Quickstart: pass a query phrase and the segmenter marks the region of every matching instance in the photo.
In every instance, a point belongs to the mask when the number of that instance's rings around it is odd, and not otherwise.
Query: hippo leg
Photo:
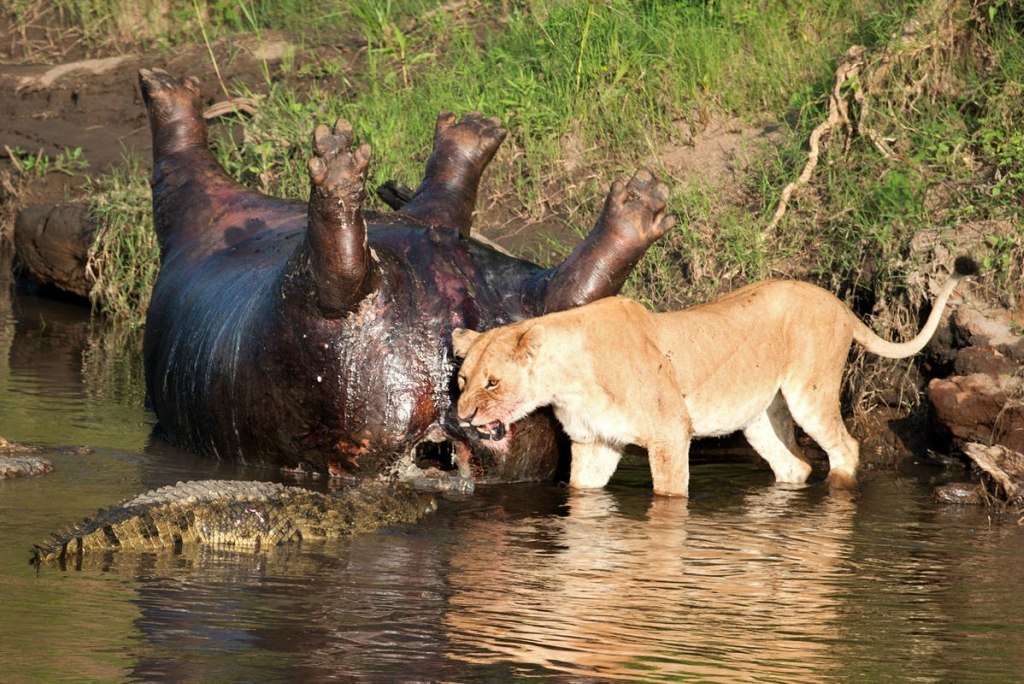
[[[317,302],[322,313],[329,318],[339,317],[364,298],[374,287],[373,272],[362,206],[366,196],[365,181],[371,150],[369,145],[364,144],[353,150],[352,124],[340,118],[332,130],[323,124],[316,127],[313,137],[313,155],[308,164],[311,190],[308,208],[308,225],[305,244],[296,256],[315,287]]]
[[[208,148],[206,123],[203,118],[198,82],[190,77],[179,81],[161,69],[142,69],[139,73],[139,83],[148,112],[152,132],[154,164],[152,182],[154,206],[154,227],[164,256],[177,246],[187,245],[191,257],[203,251],[196,247],[197,241],[217,245],[222,232],[248,218],[237,211],[234,222],[218,222],[229,200],[235,200],[234,205],[245,204],[237,200],[244,195],[258,196],[241,186],[224,171]],[[254,218],[266,221],[273,220],[264,206],[252,212]]]
[[[401,209],[402,213],[433,225],[456,228],[462,236],[469,236],[481,175],[508,133],[496,118],[487,118],[476,112],[468,113],[457,122],[451,112],[441,111],[437,121],[432,154],[427,162],[424,179],[411,198]]]
[[[675,218],[664,213],[670,189],[646,169],[641,169],[626,183],[617,180],[612,186],[599,219],[587,238],[577,246],[564,262],[545,274],[545,278],[528,285],[527,297],[541,307],[541,313],[563,310],[618,293],[632,270],[650,246],[674,225]]]

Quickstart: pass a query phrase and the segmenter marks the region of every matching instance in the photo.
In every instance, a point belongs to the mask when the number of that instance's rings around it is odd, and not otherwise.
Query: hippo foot
[[[613,183],[605,204],[598,228],[607,232],[616,238],[617,242],[633,245],[639,249],[645,249],[662,236],[675,224],[675,218],[664,213],[669,194],[669,186],[660,181],[647,169],[641,169],[624,185],[621,180]]]
[[[332,130],[322,124],[317,126],[314,132],[313,147],[314,155],[308,163],[308,169],[314,192],[320,199],[341,207],[348,212],[354,212],[360,208],[365,195],[365,181],[372,148],[367,144],[360,145],[353,153],[352,147],[354,143],[352,127],[347,120],[339,119]]]
[[[469,112],[456,122],[455,114],[443,110],[438,117],[435,132],[434,148],[435,154],[439,153],[449,158],[462,159],[465,166],[462,170],[474,178],[478,178],[492,158],[507,135],[507,130],[502,127],[499,119],[492,117],[485,117],[479,112]]]
[[[206,130],[201,111],[200,89],[198,81],[191,77],[179,81],[161,69],[140,69],[139,74],[139,81],[143,97],[149,109],[154,129],[154,142],[158,150],[164,154],[174,152],[189,146],[205,147],[206,139]]]
[[[436,123],[433,151],[427,163],[424,179],[409,201],[401,207],[402,214],[431,225],[457,228],[461,236],[470,236],[472,219],[481,175],[507,134],[497,118],[489,118],[472,111],[457,121],[454,114],[442,110]]]
[[[365,184],[371,149],[366,143],[355,149],[351,123],[340,118],[331,129],[322,124],[317,126],[313,135],[313,156],[307,164],[311,185],[308,213],[307,243],[297,256],[300,263],[309,262],[309,279],[316,287],[317,301],[322,314],[330,319],[340,317],[372,290],[370,261],[365,221],[361,210],[366,193]]]

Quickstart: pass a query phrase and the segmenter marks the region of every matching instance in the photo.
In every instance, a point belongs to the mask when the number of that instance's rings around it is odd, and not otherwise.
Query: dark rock
[[[978,482],[953,482],[935,486],[933,493],[934,500],[940,503],[963,505],[984,505],[986,498],[983,488]]]
[[[988,346],[980,347],[971,346],[961,350],[957,353],[954,365],[955,375],[964,376],[974,374],[983,374],[992,376],[1013,374],[1019,368],[1019,364],[1003,354],[997,348]]]
[[[1018,364],[1024,363],[1024,337],[1021,333],[1021,327],[1010,311],[1003,309],[995,309],[987,307],[978,302],[968,301],[956,309],[950,319],[950,325],[955,339],[960,341],[962,347],[991,347]]]

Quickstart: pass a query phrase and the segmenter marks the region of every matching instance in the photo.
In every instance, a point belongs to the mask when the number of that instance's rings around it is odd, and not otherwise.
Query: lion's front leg
[[[674,441],[652,442],[647,446],[649,462],[652,476],[654,491],[655,495],[688,497],[690,436],[679,436]]]
[[[571,488],[584,489],[602,488],[606,485],[615,471],[622,454],[622,450],[608,444],[599,442],[573,442],[571,448],[571,464],[569,485]]]

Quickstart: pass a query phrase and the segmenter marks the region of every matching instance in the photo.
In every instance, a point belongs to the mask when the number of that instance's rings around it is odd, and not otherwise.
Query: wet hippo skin
[[[147,389],[163,435],[172,443],[214,456],[249,463],[361,476],[392,473],[409,462],[420,444],[449,443],[461,473],[489,483],[550,478],[558,459],[555,422],[543,412],[518,423],[508,453],[492,453],[474,436],[463,434],[452,417],[454,364],[449,333],[456,327],[483,329],[616,294],[644,251],[674,223],[664,212],[669,189],[643,169],[627,182],[615,182],[594,229],[561,265],[548,269],[505,255],[468,237],[480,176],[507,133],[497,121],[471,112],[460,119],[442,111],[423,182],[399,210],[380,214],[362,210],[370,146],[356,144],[347,121],[315,128],[308,170],[311,188],[308,203],[274,198],[246,189],[227,175],[209,151],[197,83],[159,70],[141,70],[140,81],[152,128],[154,164],[152,183],[155,227],[161,251],[161,268],[148,312],[144,346]]]

